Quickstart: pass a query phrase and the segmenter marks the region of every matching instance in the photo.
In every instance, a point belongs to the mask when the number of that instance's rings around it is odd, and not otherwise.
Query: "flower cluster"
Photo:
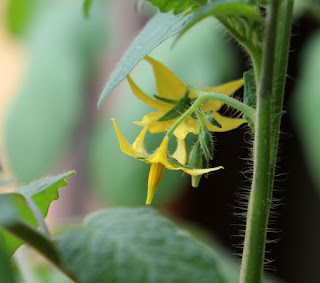
[[[121,133],[114,119],[112,119],[120,145],[121,150],[126,154],[152,165],[151,166],[148,181],[148,191],[146,203],[151,204],[154,194],[160,183],[165,169],[174,170],[181,170],[193,177],[192,182],[196,187],[200,179],[201,175],[224,168],[221,166],[212,168],[208,168],[209,162],[213,155],[213,150],[211,136],[210,132],[224,132],[234,129],[247,122],[245,119],[225,117],[218,112],[223,103],[216,100],[209,100],[205,101],[193,111],[188,111],[198,98],[196,94],[190,91],[186,85],[181,82],[168,68],[161,63],[147,56],[145,60],[151,64],[155,77],[157,94],[152,98],[144,93],[134,82],[130,76],[126,76],[130,86],[135,96],[151,107],[158,111],[145,115],[141,121],[135,123],[143,128],[133,144],[128,143]],[[167,132],[167,133],[158,149],[153,154],[148,154],[144,146],[144,139],[148,130],[152,133]],[[241,79],[215,87],[204,89],[201,91],[219,93],[228,96],[232,95],[236,90],[243,86],[243,80]],[[190,132],[198,136],[198,142],[195,143],[188,159],[185,143],[185,137]],[[173,134],[177,140],[177,147],[173,155],[168,154],[168,142]]]

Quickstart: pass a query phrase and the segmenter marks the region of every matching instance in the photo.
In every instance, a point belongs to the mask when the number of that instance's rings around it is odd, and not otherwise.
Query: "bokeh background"
[[[145,201],[149,166],[121,153],[110,119],[116,118],[121,129],[129,141],[133,141],[141,129],[131,123],[152,110],[134,97],[126,82],[121,83],[106,100],[100,109],[96,107],[99,96],[108,77],[136,36],[156,10],[146,3],[136,8],[134,1],[95,0],[88,19],[83,16],[81,1],[1,0],[0,7],[0,128],[1,191],[5,192],[43,176],[52,175],[73,169],[77,171],[77,175],[68,180],[69,186],[60,190],[60,198],[52,204],[47,221],[51,231],[56,231],[71,223],[77,223],[92,211],[113,206],[143,206]],[[285,282],[320,282],[320,204],[319,200],[320,168],[320,93],[319,89],[320,63],[320,10],[317,1],[296,1],[295,18],[291,42],[285,102],[287,113],[283,118],[274,204],[267,253],[269,272]],[[215,154],[212,166],[223,165],[225,170],[218,171],[202,181],[198,189],[191,188],[190,179],[179,172],[166,172],[154,201],[154,207],[226,254],[234,255],[237,263],[243,239],[245,200],[248,196],[252,166],[250,161],[252,136],[247,125],[237,130],[214,134]],[[239,77],[251,67],[248,57],[214,19],[207,19],[195,26],[173,46],[174,38],[168,39],[149,55],[164,63],[184,82],[201,87],[213,86]],[[62,275],[23,249],[15,257],[27,282],[68,282]],[[150,66],[142,60],[134,70],[132,76],[139,86],[149,95],[156,94],[153,75]],[[155,149],[161,140],[162,135],[150,135],[146,139],[148,149]],[[193,138],[190,133],[188,144],[192,144]],[[241,91],[235,95],[241,97]]]

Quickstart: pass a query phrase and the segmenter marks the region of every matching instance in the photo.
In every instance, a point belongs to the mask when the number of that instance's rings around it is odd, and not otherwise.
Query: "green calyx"
[[[183,98],[182,97],[179,101],[169,100],[161,98],[160,100],[173,104],[177,104],[174,107],[160,118],[159,117],[158,121],[166,121],[180,117],[185,111],[189,109],[192,104],[192,100],[189,97],[189,93],[191,92],[187,89]],[[159,97],[155,97],[158,99],[159,99]]]

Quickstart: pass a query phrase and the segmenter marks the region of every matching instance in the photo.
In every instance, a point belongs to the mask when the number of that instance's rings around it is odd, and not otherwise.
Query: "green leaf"
[[[0,282],[11,283],[16,282],[14,278],[14,274],[11,263],[9,262],[9,258],[7,255],[6,251],[0,245]]]
[[[187,10],[193,10],[198,8],[205,4],[207,4],[208,0],[146,0],[149,1],[154,6],[159,8],[160,11],[166,13],[171,11],[175,14],[177,14],[183,12]]]
[[[3,239],[0,234],[0,282],[8,283],[12,283],[15,282],[14,275],[14,274],[11,263],[9,261],[10,257],[9,257],[6,249],[3,243],[4,243],[4,239]],[[0,217],[0,222],[1,224],[2,220],[8,219],[12,219],[12,216],[14,216],[9,203],[0,201],[0,207],[4,206],[5,208],[5,212]]]
[[[104,100],[115,87],[127,76],[140,60],[141,60],[163,41],[181,31],[191,18],[191,14],[182,18],[182,14],[174,15],[171,13],[164,14],[162,13],[158,13],[150,20],[131,46],[126,54],[122,59],[113,72],[108,80],[106,85],[99,99],[98,106],[100,106]]]
[[[251,70],[244,73],[244,103],[254,109],[256,108],[256,83],[254,70]],[[254,131],[254,126],[253,122],[248,116],[244,114],[243,116],[249,123],[250,128]]]
[[[49,177],[38,180],[26,186],[24,186],[18,189],[13,193],[0,194],[0,199],[2,202],[10,202],[14,206],[15,212],[21,221],[29,224],[34,227],[38,227],[37,221],[29,206],[27,205],[26,198],[31,198],[36,203],[44,218],[47,214],[50,203],[59,198],[58,191],[59,188],[67,185],[67,181],[63,180],[76,174],[73,170],[68,172],[54,177]],[[5,231],[0,229],[0,238],[3,237],[3,242],[10,257],[22,243],[22,242]],[[0,225],[5,226],[5,221],[9,222],[8,225],[10,225],[10,218],[6,219],[7,208],[2,205],[0,208],[0,215],[2,215]]]
[[[190,21],[179,34],[179,38],[188,30],[197,23],[205,18],[212,16],[216,17],[238,41],[248,49],[251,54],[258,54],[260,57],[262,52],[263,32],[263,25],[264,20],[256,7],[237,0],[217,0],[201,8],[201,9],[194,13]]]
[[[150,208],[131,209],[127,208],[117,208],[97,213],[88,218],[82,226],[71,228],[57,239],[57,248],[60,254],[61,266],[79,282],[129,282],[171,282],[202,282],[225,282],[219,273],[218,266],[219,258],[211,249],[196,241],[187,233],[175,228],[170,221],[158,216],[156,212]]]
[[[45,175],[58,163],[70,145],[80,122],[83,117],[83,109],[86,89],[97,57],[105,45],[106,37],[103,5],[105,1],[98,1],[91,11],[94,16],[90,21],[85,20],[80,12],[82,1],[68,1],[64,3],[60,1],[41,1],[38,16],[33,19],[33,28],[28,34],[28,66],[25,79],[17,98],[8,116],[5,131],[5,140],[9,163],[15,177],[20,185],[28,183]]]
[[[84,16],[87,18],[89,17],[90,9],[93,2],[93,0],[84,0],[83,7]]]
[[[58,254],[53,242],[52,238],[45,235],[27,222],[21,218],[21,208],[15,202],[14,198],[9,198],[5,196],[0,198],[0,226],[4,227],[8,231],[16,237],[20,239],[25,243],[29,244],[34,248],[39,251],[53,263],[56,264],[59,262]],[[7,254],[11,255],[10,251],[5,246]],[[4,240],[3,245],[7,244]],[[0,233],[0,239],[2,236]]]
[[[311,174],[318,187],[320,197],[320,149],[319,145],[320,139],[320,126],[319,128],[320,114],[319,110],[320,108],[319,84],[320,62],[320,33],[318,32],[313,37],[306,47],[301,58],[302,66],[300,72],[301,76],[295,91],[295,106],[294,111],[296,124],[299,130],[301,139]]]

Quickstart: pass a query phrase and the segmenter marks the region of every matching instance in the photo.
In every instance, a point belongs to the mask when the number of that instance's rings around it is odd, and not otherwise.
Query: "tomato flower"
[[[156,82],[157,95],[153,98],[145,94],[134,82],[130,76],[126,77],[134,94],[147,105],[159,111],[145,115],[141,121],[135,123],[140,126],[147,127],[151,133],[157,133],[169,130],[183,113],[197,97],[195,93],[187,91],[187,86],[181,82],[181,80],[176,77],[173,72],[164,65],[148,56],[144,59],[151,64],[155,76]],[[210,122],[210,119],[205,122],[207,129],[212,132],[224,132],[229,131],[238,127],[242,124],[248,122],[244,119],[240,118],[230,118],[222,115],[217,111],[223,106],[222,102],[214,100],[209,100],[202,105],[202,111],[210,114],[211,119],[214,123]],[[199,133],[199,126],[197,121],[194,116],[189,116],[175,129],[174,134],[177,138],[182,139],[190,132],[196,135]],[[202,89],[204,91],[213,92],[217,92],[225,95],[230,96],[243,85],[243,78],[235,81],[229,82],[219,86]]]
[[[152,165],[151,166],[148,181],[148,191],[146,204],[151,204],[155,192],[159,185],[163,175],[165,168],[172,170],[181,170],[192,176],[197,176],[224,168],[221,166],[212,168],[198,169],[186,165],[187,153],[184,139],[177,138],[177,147],[172,157],[168,153],[168,147],[169,137],[165,136],[159,148],[153,154],[148,154],[144,146],[144,139],[148,128],[144,127],[132,145],[124,138],[114,119],[112,119],[119,142],[121,150],[126,154]]]

